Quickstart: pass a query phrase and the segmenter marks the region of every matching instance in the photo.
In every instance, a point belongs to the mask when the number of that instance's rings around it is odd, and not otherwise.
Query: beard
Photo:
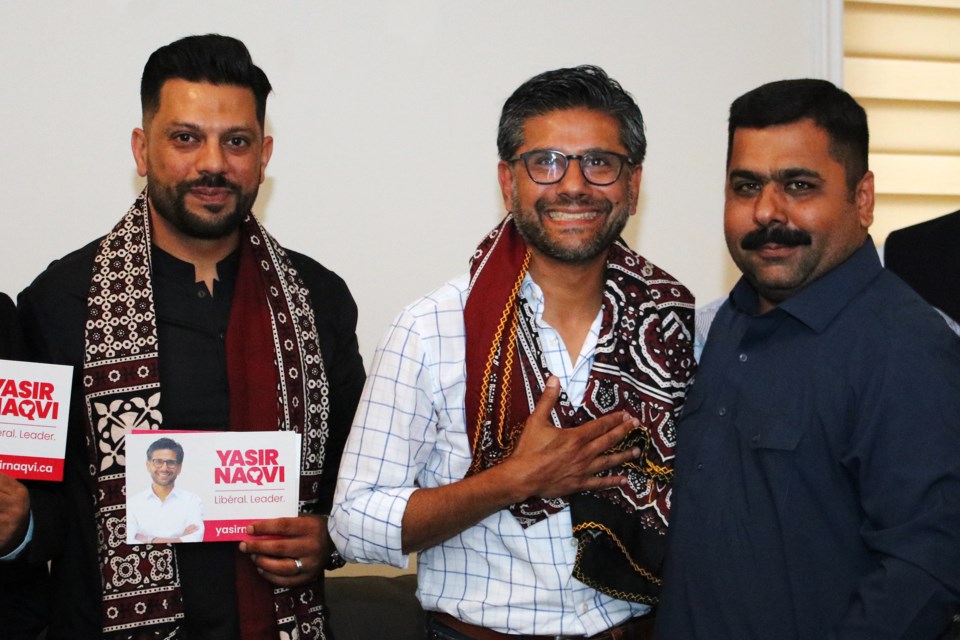
[[[227,180],[222,174],[203,175],[196,180],[181,182],[171,186],[148,179],[150,202],[154,210],[180,232],[189,237],[205,240],[213,240],[225,238],[238,229],[246,213],[250,211],[258,193],[258,186],[249,192],[245,192],[236,184]],[[208,205],[204,207],[208,212],[219,215],[213,218],[207,218],[190,211],[185,205],[185,196],[195,187],[228,189],[234,195],[235,207],[231,210],[225,211],[222,205]]]
[[[588,262],[604,253],[620,235],[628,222],[633,204],[629,201],[615,211],[609,199],[594,200],[586,196],[581,197],[559,196],[555,201],[549,201],[543,198],[537,200],[534,205],[534,212],[522,211],[517,191],[515,186],[511,199],[511,212],[518,230],[526,242],[543,254],[560,262],[575,264]],[[548,216],[551,209],[565,206],[587,207],[596,211],[606,219],[606,224],[593,236],[577,244],[567,245],[551,238],[541,221]]]

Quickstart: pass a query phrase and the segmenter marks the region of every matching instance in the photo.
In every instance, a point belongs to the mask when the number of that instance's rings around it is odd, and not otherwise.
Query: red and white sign
[[[36,480],[61,481],[63,476],[63,464],[66,442],[72,380],[72,367],[68,366],[4,360],[0,360],[0,473],[16,478]]]
[[[286,431],[219,432],[175,431],[170,430],[138,431],[126,435],[127,542],[131,544],[188,542],[231,541],[250,539],[245,527],[255,520],[298,516],[301,435]]]

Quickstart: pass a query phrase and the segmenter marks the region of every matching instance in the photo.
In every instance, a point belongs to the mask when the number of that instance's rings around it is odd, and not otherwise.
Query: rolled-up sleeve
[[[434,448],[439,414],[434,405],[429,363],[414,315],[404,310],[393,324],[377,350],[343,454],[329,527],[333,541],[343,556],[350,561],[369,563],[384,563],[406,568],[409,558],[401,549],[401,522],[410,496],[419,486],[418,478]]]

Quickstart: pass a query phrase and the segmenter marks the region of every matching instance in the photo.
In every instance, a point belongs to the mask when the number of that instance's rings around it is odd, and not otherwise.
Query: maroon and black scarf
[[[159,352],[151,270],[150,224],[146,188],[117,226],[102,241],[96,257],[88,302],[83,379],[90,469],[94,478],[99,557],[103,589],[103,638],[183,638],[180,623],[184,617],[175,546],[169,545],[127,545],[125,526],[125,434],[131,429],[160,429],[162,418],[160,411]],[[314,315],[306,288],[281,246],[248,214],[241,225],[240,264],[226,340],[230,390],[230,425],[233,430],[285,429],[302,433],[300,511],[315,511],[328,431],[328,386],[322,363]],[[249,558],[237,556],[237,584],[243,640],[270,638],[329,638],[325,625],[322,581],[294,589],[275,588],[257,575]]]
[[[558,427],[571,428],[609,413],[626,410],[642,423],[616,450],[640,447],[641,458],[605,473],[628,477],[626,486],[550,500],[532,497],[509,508],[522,526],[530,526],[570,505],[574,530],[579,546],[573,574],[578,580],[617,599],[656,604],[670,503],[676,416],[693,373],[694,298],[684,286],[617,240],[608,251],[601,329],[582,406],[575,408],[563,393],[551,417]],[[474,458],[469,473],[476,473],[501,462],[511,451],[543,391],[549,375],[531,311],[519,293],[529,260],[529,250],[509,216],[482,241],[472,260],[470,292],[465,307],[466,347],[466,420]]]

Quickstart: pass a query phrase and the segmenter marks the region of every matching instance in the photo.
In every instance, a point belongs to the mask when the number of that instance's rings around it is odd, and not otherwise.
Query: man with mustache
[[[736,99],[730,109],[724,221],[728,249],[743,275],[714,319],[678,429],[673,518],[656,637],[689,640],[902,638],[920,640],[944,637],[960,591],[960,342],[933,309],[893,274],[883,269],[867,229],[873,221],[874,176],[868,169],[867,114],[848,94],[823,80],[787,80],[764,85]]]
[[[365,376],[355,337],[356,307],[344,281],[313,260],[279,246],[250,212],[273,150],[273,139],[263,131],[270,83],[240,40],[214,34],[184,38],[155,51],[146,63],[141,83],[143,126],[133,131],[131,142],[138,173],[146,178],[146,188],[110,234],[53,263],[20,295],[20,311],[31,356],[38,360],[75,366],[75,381],[63,485],[42,487],[31,493],[32,534],[23,552],[32,558],[52,559],[53,607],[47,638],[190,638],[236,640],[240,638],[323,637],[326,632],[321,580],[333,552],[326,526],[340,454]],[[258,521],[247,530],[255,539],[241,543],[169,544],[169,540],[127,544],[123,487],[127,462],[123,438],[130,429],[293,430],[302,434],[299,517]]]
[[[671,484],[675,416],[692,373],[693,298],[681,284],[628,248],[618,236],[636,207],[645,143],[642,114],[631,96],[596,66],[548,71],[525,82],[505,103],[500,121],[498,177],[508,216],[479,244],[470,271],[404,309],[381,344],[343,457],[330,533],[349,559],[406,566],[412,552],[418,552],[419,598],[430,616],[431,639],[534,637],[648,638],[651,605],[656,603]]]

